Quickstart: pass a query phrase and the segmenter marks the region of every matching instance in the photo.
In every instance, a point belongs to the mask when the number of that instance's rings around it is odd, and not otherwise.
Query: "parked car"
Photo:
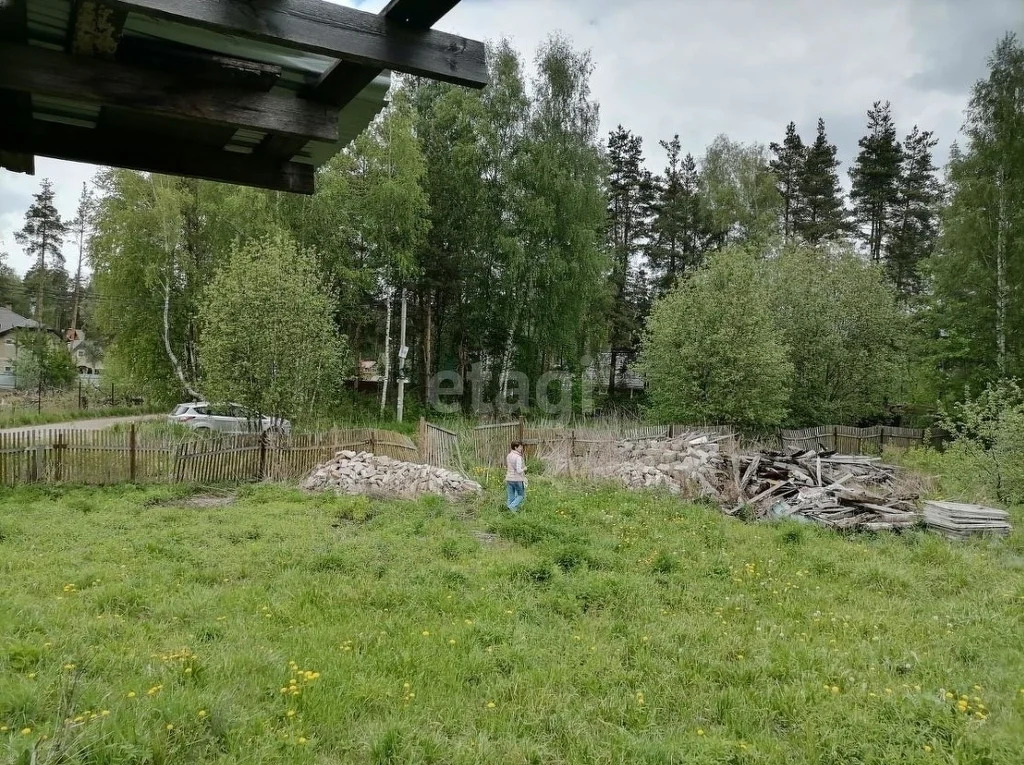
[[[259,433],[261,432],[287,434],[291,433],[291,422],[285,419],[266,416],[260,417],[244,407],[235,403],[213,404],[206,402],[180,403],[168,417],[168,423],[182,425],[198,432],[237,434]]]

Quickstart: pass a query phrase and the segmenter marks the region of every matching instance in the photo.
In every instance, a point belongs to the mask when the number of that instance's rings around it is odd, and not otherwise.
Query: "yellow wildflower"
[[[32,732],[32,728],[28,727],[21,729],[21,734],[24,735],[30,735]]]

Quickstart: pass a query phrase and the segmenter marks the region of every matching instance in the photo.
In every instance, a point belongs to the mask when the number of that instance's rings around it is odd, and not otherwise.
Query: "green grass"
[[[0,498],[0,724],[0,761],[23,763],[786,763],[1020,763],[1024,741],[1024,533],[996,542],[951,543],[930,533],[843,537],[802,525],[745,525],[704,507],[612,489],[531,482],[525,513],[514,517],[501,511],[497,484],[475,505],[320,497],[272,486],[247,488],[228,506],[193,507],[183,491],[165,488],[20,490]]]

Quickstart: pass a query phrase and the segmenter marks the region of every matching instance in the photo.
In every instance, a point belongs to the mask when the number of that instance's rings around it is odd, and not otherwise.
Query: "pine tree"
[[[803,197],[802,181],[805,175],[805,166],[807,159],[807,150],[800,136],[797,132],[795,123],[791,121],[787,126],[785,137],[782,144],[773,142],[768,145],[774,157],[769,164],[775,176],[775,185],[782,199],[782,220],[784,241],[791,241],[798,226],[798,221],[803,219],[805,205]]]
[[[678,134],[672,140],[659,142],[668,154],[668,164],[663,175],[655,179],[655,196],[652,238],[648,251],[654,286],[661,293],[671,290],[681,277],[694,270],[702,263],[706,233],[701,214],[699,176],[694,158],[690,153],[681,158],[681,149]]]
[[[823,119],[818,118],[816,140],[806,151],[806,157],[799,180],[799,195],[803,205],[796,220],[796,232],[805,242],[816,245],[824,241],[834,241],[840,239],[847,229],[847,215],[838,174],[839,162],[836,156],[838,147],[828,142]]]
[[[646,246],[651,233],[651,217],[654,194],[654,181],[650,171],[645,169],[642,147],[642,139],[620,125],[609,136],[607,151],[609,164],[608,191],[608,232],[613,261],[611,275],[613,303],[609,334],[612,347],[612,360],[608,391],[614,391],[617,355],[620,350],[634,348],[641,324],[638,307],[630,302],[630,293],[636,294],[636,290],[629,289],[630,274],[638,265],[639,258]]]
[[[880,262],[887,258],[894,217],[899,201],[899,180],[902,157],[902,150],[897,139],[889,102],[875,102],[868,112],[868,133],[859,140],[860,151],[849,173],[852,182],[851,195],[854,219],[872,261]]]
[[[77,329],[79,324],[82,293],[83,292],[82,275],[83,260],[91,237],[92,229],[92,220],[95,213],[96,204],[94,195],[83,181],[82,191],[74,220],[68,225],[68,231],[74,236],[77,247],[77,264],[75,276],[73,283],[73,303],[71,321],[70,325],[71,329]]]
[[[932,162],[932,149],[938,144],[931,131],[920,131],[916,124],[903,143],[903,156],[900,177],[897,213],[889,256],[886,264],[889,275],[898,295],[905,299],[921,291],[920,263],[933,252],[938,231],[938,205],[942,188],[935,174],[936,169]]]
[[[67,300],[67,277],[62,247],[67,228],[54,204],[54,193],[49,179],[42,179],[40,191],[33,195],[34,200],[27,211],[23,228],[15,234],[15,239],[23,248],[26,254],[36,260],[25,276],[26,287],[34,290],[36,297],[33,317],[41,324],[55,326],[59,323],[62,304]],[[48,314],[43,312],[45,303],[55,304]]]

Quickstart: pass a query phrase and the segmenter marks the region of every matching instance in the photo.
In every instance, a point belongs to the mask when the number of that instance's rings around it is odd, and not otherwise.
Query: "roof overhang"
[[[391,70],[477,88],[487,84],[484,44],[431,29],[459,0],[393,0],[377,15],[318,0],[0,0],[0,166],[16,172],[33,173],[35,155],[305,193],[313,192],[315,169],[355,138],[385,106]]]

